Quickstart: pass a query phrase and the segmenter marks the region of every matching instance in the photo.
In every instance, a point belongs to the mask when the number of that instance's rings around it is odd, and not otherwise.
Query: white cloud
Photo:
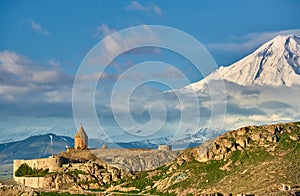
[[[102,23],[100,26],[96,27],[95,33],[94,33],[93,37],[96,38],[101,38],[111,34],[115,32],[116,32],[116,30],[108,27],[105,23]]]
[[[0,59],[1,65],[0,70],[2,70],[15,74],[21,74],[24,70],[24,68],[23,67],[19,65],[20,61],[21,61],[21,57],[16,54],[15,52],[5,51],[4,52],[0,52]],[[24,59],[22,57],[22,59],[23,61]],[[27,59],[25,60],[26,62],[27,60]],[[19,63],[16,63],[17,62]]]
[[[300,105],[297,99],[300,95],[299,87],[280,87],[254,86],[240,86],[233,83],[225,82],[226,88],[226,93],[229,98],[227,100],[227,109],[225,122],[224,126],[229,129],[235,129],[242,126],[253,125],[276,123],[280,122],[295,121],[299,120],[298,114],[300,109]],[[246,91],[249,92],[253,92],[255,95],[247,93],[243,93]]]
[[[48,64],[52,66],[57,68],[60,67],[61,63],[53,58],[51,58],[48,62]]]
[[[257,48],[264,43],[278,35],[287,35],[291,34],[296,35],[300,35],[300,29],[294,29],[290,30],[277,31],[263,32],[259,32],[251,33],[241,36],[232,36],[225,42],[206,44],[206,46],[210,49],[220,51],[227,51],[236,53],[245,52],[249,52]]]
[[[128,52],[137,53],[141,52],[143,53],[147,52],[148,53],[158,53],[158,50],[154,48],[147,50],[139,49],[148,44],[145,43],[151,43],[153,46],[155,43],[159,43],[159,40],[155,33],[148,27],[145,25],[140,28],[131,29],[117,34],[112,34],[107,36],[102,40],[101,47],[96,47],[93,52],[89,56],[87,61],[87,65],[91,65],[98,64],[105,65],[102,63],[108,59],[115,58],[118,53],[124,54]],[[95,35],[105,34],[110,32],[114,32],[116,30],[109,28],[107,25],[103,24],[97,29],[103,29]]]
[[[55,70],[41,70],[41,71],[33,73],[32,74],[32,81],[38,83],[50,83],[58,79],[59,77],[59,72]]]
[[[163,13],[160,7],[156,6],[158,5],[153,5],[153,7],[152,7],[154,12],[161,16]]]
[[[147,12],[151,13],[149,12],[151,12],[156,14],[160,16],[163,14],[163,13],[160,7],[154,4],[146,6],[143,5],[136,1],[131,1],[129,5],[125,6],[125,10],[129,10],[132,11],[137,10]]]
[[[45,36],[50,36],[50,33],[39,24],[33,20],[32,19],[28,19],[30,20],[27,20],[31,27],[36,33],[41,34]]]
[[[0,51],[0,101],[24,101],[35,100],[39,101],[50,100],[53,98],[49,92],[59,92],[64,96],[66,91],[70,97],[63,97],[60,101],[70,100],[73,77],[69,76],[58,67],[45,68],[24,56],[20,55],[15,52],[11,51]],[[58,100],[57,98],[53,100]]]
[[[141,4],[136,1],[131,1],[130,4],[125,7],[126,10],[139,10],[146,11],[147,10],[146,7],[142,6]]]

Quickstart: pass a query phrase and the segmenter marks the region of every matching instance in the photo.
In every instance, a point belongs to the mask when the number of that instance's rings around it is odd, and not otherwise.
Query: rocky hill
[[[187,150],[179,156],[176,160],[165,166],[149,172],[144,172],[138,173],[135,179],[131,178],[125,183],[118,185],[120,187],[134,187],[143,193],[184,195],[191,194],[212,194],[216,193],[227,194],[243,194],[268,195],[288,195],[299,194],[300,188],[300,123],[288,123],[286,124],[280,124],[264,126],[253,126],[241,128],[237,130],[226,133],[212,141],[208,141],[203,145]],[[117,188],[111,187],[110,191]]]
[[[55,191],[64,189],[70,191],[77,191],[87,193],[99,193],[103,194],[110,193],[146,194],[159,195],[234,195],[240,194],[261,195],[299,195],[300,191],[300,122],[290,123],[261,126],[249,126],[225,133],[214,140],[206,141],[203,145],[192,148],[186,150],[175,159],[167,164],[152,170],[146,171],[131,171],[126,168],[120,168],[120,165],[108,163],[98,159],[97,155],[86,150],[59,154],[73,160],[75,162],[61,168],[61,171],[45,176],[44,188]],[[140,163],[146,162],[145,156],[139,156],[151,152],[153,159],[156,159],[153,150],[137,150],[129,154],[127,161],[131,161],[133,154],[140,158]],[[167,152],[156,151],[158,155],[164,154]],[[81,163],[76,163],[76,158]],[[113,151],[108,153],[112,155]]]

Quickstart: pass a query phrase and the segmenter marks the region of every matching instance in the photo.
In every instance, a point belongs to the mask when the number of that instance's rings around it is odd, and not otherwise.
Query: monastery
[[[64,164],[68,164],[69,160],[63,157],[57,155],[53,155],[46,158],[42,158],[27,160],[14,160],[13,163],[13,177],[16,182],[29,186],[36,188],[40,187],[40,185],[42,182],[43,177],[19,177],[15,176],[15,173],[18,168],[24,163],[25,163],[29,166],[34,169],[49,169],[49,172],[57,172],[63,165]],[[87,149],[88,147],[88,137],[83,127],[81,125],[74,138],[74,148],[68,148],[67,151],[74,150],[78,150]]]
[[[34,188],[42,188],[43,186],[44,181],[44,177],[21,176],[22,177],[15,176],[15,174],[18,169],[21,165],[25,163],[33,169],[34,169],[38,170],[43,169],[43,170],[48,169],[50,173],[53,172],[59,172],[61,168],[65,167],[65,166],[70,164],[70,160],[69,159],[59,155],[53,155],[46,158],[42,158],[27,160],[14,160],[13,163],[13,177],[16,182],[23,185]],[[68,147],[66,151],[67,152],[69,152],[75,150],[81,150],[88,149],[88,137],[83,127],[81,125],[80,127],[75,135],[74,140],[74,147],[72,148]],[[159,145],[157,149],[159,151],[172,151],[172,146],[170,145]],[[106,150],[107,148],[106,144],[103,144],[101,150]],[[72,163],[72,165],[77,165],[73,163]]]

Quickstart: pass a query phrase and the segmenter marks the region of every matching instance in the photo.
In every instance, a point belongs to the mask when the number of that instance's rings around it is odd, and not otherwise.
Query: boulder
[[[275,135],[268,135],[267,137],[267,141],[275,143],[278,142],[278,137]]]
[[[248,140],[244,137],[239,137],[237,138],[236,139],[236,144],[243,148],[245,148],[247,146],[248,142]]]
[[[103,180],[102,181],[106,184],[110,183],[112,181],[112,177],[111,173],[101,173],[101,174],[103,178]]]
[[[299,140],[299,136],[297,135],[290,135],[289,138],[294,141],[298,141]]]
[[[251,135],[251,139],[254,141],[260,141],[261,139],[262,138],[260,133],[259,132],[255,132]]]
[[[109,166],[107,170],[107,171],[111,173],[112,181],[116,181],[120,180],[121,176],[121,173],[117,168]]]
[[[209,148],[206,146],[201,146],[198,151],[196,158],[197,161],[201,162],[205,162],[209,160]]]
[[[247,127],[243,127],[243,128],[238,129],[236,133],[238,136],[243,136],[247,133],[248,129]]]
[[[43,184],[43,188],[52,189],[67,189],[71,188],[76,181],[75,177],[71,175],[67,174],[59,174],[55,175],[49,175],[44,178]]]
[[[232,141],[228,138],[224,138],[224,140],[223,138],[221,142],[223,146],[224,145],[226,148],[230,149],[234,144],[233,141]]]

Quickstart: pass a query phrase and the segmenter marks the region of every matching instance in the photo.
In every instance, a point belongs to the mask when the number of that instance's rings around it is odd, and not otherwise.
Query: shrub
[[[33,169],[25,163],[24,163],[16,170],[15,175],[15,176],[19,177],[24,176],[29,176],[42,177],[48,174],[49,170],[50,169],[44,169],[46,170],[40,169]]]
[[[21,166],[16,170],[15,175],[15,176],[19,177],[22,176],[33,175],[34,173],[33,169],[25,163],[21,164]]]

